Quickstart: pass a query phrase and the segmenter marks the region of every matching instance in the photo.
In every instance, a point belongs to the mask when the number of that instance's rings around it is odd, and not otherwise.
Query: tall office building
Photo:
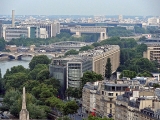
[[[67,63],[67,88],[70,87],[79,88],[81,83],[81,77],[83,77],[83,73],[87,71],[92,71],[92,62],[91,58],[87,57],[81,57],[77,58],[74,58],[68,62]]]
[[[2,20],[0,20],[0,39],[2,36]]]
[[[12,10],[12,27],[15,27],[15,10]]]

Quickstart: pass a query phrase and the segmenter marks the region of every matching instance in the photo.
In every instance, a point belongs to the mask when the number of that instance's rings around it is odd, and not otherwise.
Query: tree
[[[70,102],[66,102],[63,108],[63,114],[65,115],[77,113],[78,108],[79,108],[76,102],[74,101],[68,101]]]
[[[112,67],[111,63],[110,58],[107,58],[107,61],[105,69],[105,77],[109,79],[110,79],[110,78],[112,74],[112,72],[111,65]]]
[[[92,46],[87,46],[89,45],[81,47],[79,51],[87,51],[87,50],[95,48]]]
[[[65,56],[70,55],[75,55],[79,54],[79,52],[73,49],[70,50],[65,53]]]
[[[30,63],[29,64],[30,69],[33,70],[34,69],[36,65],[40,64],[44,64],[48,65],[50,63],[50,59],[45,55],[41,55],[37,56],[34,56]]]
[[[12,87],[16,89],[17,89],[22,85],[28,80],[28,75],[26,73],[18,72],[19,73],[14,73],[7,76],[6,75],[5,82],[5,88],[8,89]]]
[[[134,71],[127,70],[123,70],[121,74],[120,73],[120,78],[127,77],[131,79],[135,77],[136,77],[136,72]]]
[[[48,98],[57,94],[58,93],[56,89],[52,87],[54,86],[50,85],[47,85],[43,83],[42,83],[40,84],[38,85],[40,86],[33,87],[32,91],[31,92],[36,98],[41,100],[42,101],[46,100]]]
[[[138,76],[143,77],[153,77],[153,75],[148,71],[143,71],[142,73],[138,74]]]
[[[92,71],[86,71],[83,75],[82,79],[81,77],[82,83],[81,87],[83,88],[84,85],[88,82],[94,82],[103,80],[103,78],[101,74],[98,74]]]
[[[49,74],[50,74],[48,69],[43,69],[45,70],[41,70],[37,75],[37,78],[36,79],[42,82],[47,79],[49,78]]]
[[[5,48],[5,42],[4,38],[0,38],[0,51],[3,51]]]
[[[46,64],[37,64],[34,68],[33,70],[30,70],[29,75],[28,75],[30,79],[36,80],[38,77],[39,76],[40,78],[40,72],[49,68],[48,67]],[[48,74],[47,77],[45,78],[48,78]],[[46,72],[47,71],[43,72],[46,73]],[[39,75],[38,76],[38,74],[39,74]]]

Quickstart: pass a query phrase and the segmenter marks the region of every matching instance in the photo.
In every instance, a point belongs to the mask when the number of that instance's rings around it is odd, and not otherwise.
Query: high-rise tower
[[[12,10],[12,27],[15,27],[15,10]]]
[[[23,91],[22,100],[22,108],[20,112],[20,115],[19,120],[29,120],[29,113],[26,108],[26,98],[25,91],[25,87],[23,87]]]

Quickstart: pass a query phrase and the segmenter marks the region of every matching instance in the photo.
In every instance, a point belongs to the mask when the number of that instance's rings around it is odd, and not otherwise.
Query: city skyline
[[[85,0],[46,0],[48,1],[40,0],[29,0],[25,1],[17,0],[12,1],[6,0],[1,0],[0,3],[1,4],[0,11],[0,15],[11,15],[11,10],[15,10],[16,11],[15,15],[121,15],[128,15],[135,16],[133,15],[142,16],[146,16],[150,15],[155,16],[160,16],[159,10],[160,12],[160,10],[159,6],[160,2],[159,0],[127,0],[115,0],[109,1],[103,0],[99,1]]]

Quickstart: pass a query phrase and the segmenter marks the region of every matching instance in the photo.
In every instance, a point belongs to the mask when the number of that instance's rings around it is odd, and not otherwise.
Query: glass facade
[[[82,74],[82,64],[80,63],[69,63],[67,64],[68,66],[68,72],[67,70],[68,74],[67,73],[68,76],[68,87],[80,87],[80,85]]]

